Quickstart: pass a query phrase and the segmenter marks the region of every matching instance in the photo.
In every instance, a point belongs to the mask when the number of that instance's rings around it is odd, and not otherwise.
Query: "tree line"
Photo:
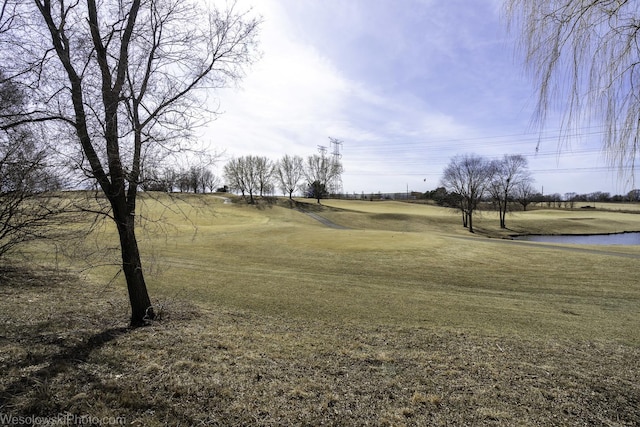
[[[219,185],[220,181],[210,168],[204,165],[195,165],[178,169],[170,167],[162,168],[161,167],[149,168],[143,173],[140,183],[142,191],[151,191],[174,192],[174,191],[200,193],[220,191]]]
[[[322,152],[304,157],[296,155],[286,155],[275,161],[265,156],[251,155],[233,157],[222,167],[222,176],[217,176],[212,172],[207,163],[180,168],[155,166],[147,168],[141,175],[139,184],[143,191],[183,192],[203,193],[208,192],[237,192],[251,204],[255,203],[255,198],[274,194],[277,189],[291,200],[294,193],[299,192],[318,201],[339,191],[343,169],[341,162],[333,156],[328,156]],[[337,138],[328,137],[332,143],[341,143]]]
[[[254,196],[262,196],[273,193],[276,187],[291,200],[294,193],[299,190],[303,192],[305,196],[315,198],[319,204],[320,200],[335,192],[340,185],[343,168],[340,161],[323,153],[310,155],[306,159],[300,156],[285,155],[275,162],[264,156],[249,155],[233,158],[225,164],[223,171],[226,182],[230,190],[240,192],[243,197],[248,198],[248,203],[254,203]],[[333,142],[338,140],[329,137]]]

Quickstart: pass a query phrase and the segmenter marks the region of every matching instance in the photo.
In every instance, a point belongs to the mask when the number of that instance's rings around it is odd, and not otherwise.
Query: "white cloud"
[[[386,1],[275,1],[261,0],[255,4],[256,11],[265,17],[260,37],[264,56],[248,72],[239,89],[225,90],[219,93],[222,115],[208,127],[202,138],[231,156],[251,154],[264,155],[275,160],[286,154],[309,155],[317,152],[317,145],[328,145],[328,136],[343,139],[344,189],[349,192],[404,191],[408,185],[411,190],[425,191],[436,187],[443,168],[453,155],[468,152],[494,157],[510,154],[530,154],[531,169],[539,170],[538,183],[556,191],[593,192],[600,183],[608,185],[610,180],[574,178],[565,172],[554,174],[547,170],[577,167],[594,168],[598,158],[597,151],[582,157],[565,150],[556,160],[548,156],[535,157],[536,135],[527,134],[531,107],[530,87],[513,61],[497,19],[496,0],[487,3],[402,1],[397,8]],[[551,140],[548,145],[553,152],[558,143]]]
[[[228,155],[260,154],[276,159],[285,154],[297,154],[305,156],[316,152],[318,145],[328,145],[327,136],[341,138],[352,152],[361,144],[365,144],[368,151],[375,151],[375,144],[391,144],[413,138],[441,137],[461,132],[454,118],[437,112],[427,113],[421,100],[408,94],[398,94],[397,98],[384,97],[358,82],[347,79],[328,58],[312,47],[292,39],[287,18],[277,3],[261,3],[265,19],[262,35],[263,58],[248,73],[241,85],[242,89],[229,89],[221,93],[220,100],[224,114],[209,126],[203,138],[226,149]],[[361,152],[364,158],[371,153]]]
[[[231,154],[258,154],[267,153],[278,157],[292,151],[299,153],[303,145],[308,145],[310,151],[315,149],[316,144],[324,141],[324,130],[339,112],[345,97],[349,92],[348,84],[339,74],[328,60],[320,55],[313,47],[300,45],[287,37],[287,22],[278,13],[278,5],[272,4],[266,15],[262,33],[262,43],[263,57],[248,73],[241,85],[242,89],[229,89],[222,92],[220,98],[224,114],[211,124],[207,133],[213,141],[219,140]]]

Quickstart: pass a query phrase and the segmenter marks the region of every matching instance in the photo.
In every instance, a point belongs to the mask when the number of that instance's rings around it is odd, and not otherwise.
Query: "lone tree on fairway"
[[[30,95],[31,105],[8,126],[14,127],[31,122],[49,122],[50,139],[58,144],[70,134],[74,135],[76,150],[66,149],[66,153],[76,159],[76,166],[95,180],[110,203],[110,213],[119,234],[123,271],[126,279],[131,307],[131,325],[142,325],[154,315],[144,278],[135,232],[136,203],[144,154],[180,150],[194,125],[201,123],[196,112],[206,105],[200,90],[223,87],[241,77],[243,67],[251,61],[259,22],[231,8],[218,10],[208,2],[181,0],[32,0],[3,0],[0,18],[1,40],[0,64],[6,65],[5,73]]]
[[[492,177],[493,169],[492,163],[483,157],[472,154],[456,155],[450,162],[445,169],[441,181],[442,185],[449,191],[460,195],[458,207],[462,213],[463,225],[468,228],[470,232],[474,233],[473,224],[473,214],[477,209],[478,205],[485,193]]]
[[[326,197],[330,194],[327,190],[326,185],[319,181],[320,180],[316,180],[308,184],[307,191],[307,196],[316,199],[319,204],[321,199]]]
[[[600,119],[604,125],[604,146],[612,164],[619,166],[622,172],[627,166],[633,170],[640,145],[640,88],[638,77],[640,70],[640,49],[639,45],[640,17],[640,2],[624,0],[506,0],[506,8],[511,27],[520,33],[520,41],[528,69],[535,79],[538,90],[537,117],[542,125],[556,104],[564,112],[563,129],[567,138],[588,119]]]

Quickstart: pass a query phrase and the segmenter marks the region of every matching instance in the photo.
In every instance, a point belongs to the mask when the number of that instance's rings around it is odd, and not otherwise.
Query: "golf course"
[[[50,418],[62,414],[85,415],[95,423],[152,426],[176,425],[261,426],[369,425],[373,426],[484,425],[632,426],[640,424],[640,246],[552,244],[511,240],[511,236],[527,234],[602,234],[640,231],[640,204],[600,204],[594,209],[550,209],[539,207],[506,215],[507,230],[500,229],[497,212],[481,210],[474,218],[475,233],[467,232],[457,211],[424,203],[355,200],[263,199],[252,205],[235,196],[142,194],[137,232],[147,284],[158,318],[147,327],[129,329],[126,286],[120,273],[117,233],[109,219],[87,215],[86,224],[67,224],[76,236],[64,242],[34,242],[0,269],[0,415]]]

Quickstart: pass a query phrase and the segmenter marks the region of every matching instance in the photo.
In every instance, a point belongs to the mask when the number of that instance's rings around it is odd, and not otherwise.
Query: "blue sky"
[[[577,130],[582,137],[560,142],[558,128],[552,122],[559,112],[550,112],[551,121],[542,133],[530,125],[535,103],[535,88],[524,72],[513,35],[507,33],[500,0],[244,0],[238,4],[243,7],[253,6],[253,12],[264,17],[260,37],[262,56],[249,70],[238,88],[226,89],[216,94],[223,113],[203,131],[202,138],[217,150],[226,152],[220,164],[230,157],[250,154],[263,155],[275,160],[286,154],[307,156],[318,152],[318,146],[329,146],[328,136],[342,139],[343,189],[350,193],[425,191],[437,188],[443,168],[455,154],[469,153],[498,158],[506,154],[522,154],[527,157],[537,188],[547,194],[553,193],[606,191],[614,194],[625,193],[633,187],[627,177],[620,177],[616,169],[610,169],[600,148],[601,134],[597,125]]]

